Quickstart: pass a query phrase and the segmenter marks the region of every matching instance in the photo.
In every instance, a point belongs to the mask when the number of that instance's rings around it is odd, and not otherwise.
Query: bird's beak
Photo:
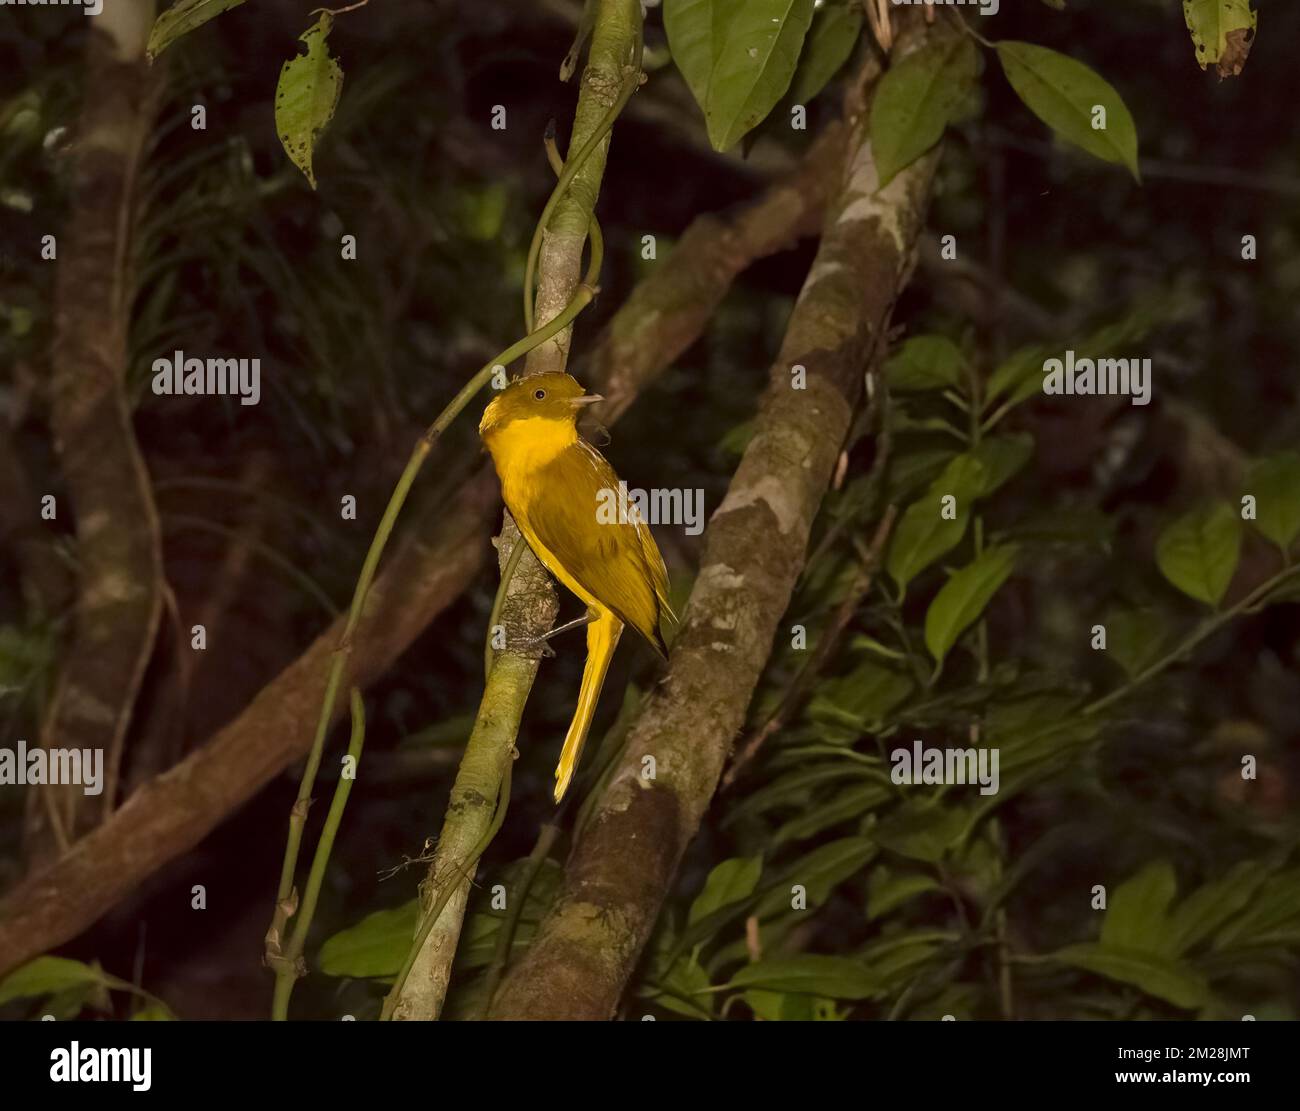
[[[594,394],[590,394],[571,399],[570,404],[576,407],[581,407],[605,400],[602,395]]]

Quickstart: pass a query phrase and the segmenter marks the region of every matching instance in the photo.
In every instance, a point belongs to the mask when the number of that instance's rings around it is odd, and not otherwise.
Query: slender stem
[[[509,585],[524,551],[527,547],[527,543],[521,533],[516,539],[507,563],[502,573],[489,618],[488,635],[485,647],[485,679],[490,676],[495,656],[492,642],[500,620],[500,616]]]
[[[288,945],[281,958],[274,964],[276,980],[272,1012],[273,1019],[280,1021],[286,1020],[293,985],[302,974],[301,958],[318,900],[329,858],[355,777],[341,774],[336,784],[329,811],[313,859],[301,908],[295,919],[294,929]],[[364,704],[359,690],[353,687],[350,694],[352,729],[347,754],[352,759],[354,773],[359,764],[365,737],[365,719]]]
[[[1081,712],[1086,715],[1096,714],[1124,698],[1134,690],[1178,660],[1234,618],[1252,609],[1264,600],[1276,588],[1300,573],[1300,567],[1293,567],[1284,570],[1262,584],[1235,605],[1204,620],[1199,627],[1179,645],[1149,666],[1128,682],[1109,694],[1085,706]]]
[[[334,652],[312,745],[291,814],[275,908],[266,939],[266,961],[272,965],[282,957],[282,938],[288,920],[296,910],[293,881],[297,866],[306,815],[344,669],[361,616],[382,555],[417,474],[442,434],[491,378],[497,365],[508,365],[566,328],[595,297],[595,287],[582,283],[564,310],[552,320],[513,344],[483,366],[457,394],[419,439],[388,503],[364,561],[357,581],[345,629]]]
[[[991,49],[996,49],[996,44],[976,31],[961,15],[954,11],[949,13],[961,29],[982,45]]]
[[[380,1020],[389,1020],[412,968],[428,936],[457,887],[459,879],[467,873],[472,877],[475,866],[502,826],[510,797],[513,759],[506,764],[491,824],[471,850],[464,862],[451,868],[436,896],[432,898],[430,908],[423,919],[400,971],[383,1003]]]
[[[574,178],[591,155],[606,138],[624,107],[639,86],[641,77],[642,37],[639,21],[635,40],[633,65],[625,77],[617,97],[577,155],[568,160],[546,204],[534,230],[526,265],[523,287],[524,314],[526,329],[532,330],[534,323],[534,287],[543,236],[557,205],[564,196]]]

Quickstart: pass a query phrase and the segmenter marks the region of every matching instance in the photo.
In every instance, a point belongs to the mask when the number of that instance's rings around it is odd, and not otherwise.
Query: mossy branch
[[[456,779],[427,885],[426,914],[418,930],[419,955],[390,1013],[397,1019],[435,1020],[442,1010],[468,897],[474,852],[488,823],[501,820],[501,807],[488,804],[499,795],[496,786],[511,760],[520,719],[536,675],[538,660],[506,649],[491,662],[479,711]],[[589,61],[583,76],[569,150],[576,150],[564,167],[534,233],[525,281],[526,319],[546,319],[568,295],[580,270],[584,245],[591,227],[611,128],[641,79],[642,17],[639,0],[597,0]],[[495,610],[504,614],[502,623],[516,631],[515,642],[535,639],[551,628],[557,609],[553,586],[531,551],[511,559],[523,541],[507,512],[498,545],[505,581]],[[563,370],[567,364],[568,342],[558,335],[555,342],[536,349],[526,363],[525,374]],[[600,264],[601,241],[595,236],[587,282]],[[449,891],[434,892],[440,877],[451,876]],[[535,303],[531,295],[534,270],[539,278]]]

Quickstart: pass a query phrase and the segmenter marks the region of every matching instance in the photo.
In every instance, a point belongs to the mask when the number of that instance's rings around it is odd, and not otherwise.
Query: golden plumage
[[[555,798],[558,803],[567,788],[592,719],[605,675],[624,625],[631,625],[666,659],[666,648],[659,630],[661,616],[672,620],[665,563],[646,524],[642,520],[602,522],[597,513],[601,500],[620,487],[618,475],[598,451],[578,435],[575,421],[582,407],[600,397],[586,394],[574,378],[561,372],[520,378],[500,393],[486,408],[478,430],[493,459],[502,487],[503,499],[533,552],[556,578],[587,605],[591,620],[587,627],[588,653],[576,710],[557,766]]]

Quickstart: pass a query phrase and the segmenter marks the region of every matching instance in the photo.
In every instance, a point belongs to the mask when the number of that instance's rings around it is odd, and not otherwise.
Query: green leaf
[[[708,993],[710,980],[707,972],[693,956],[687,955],[675,961],[671,968],[652,985],[643,988],[637,993],[669,1011],[697,1019],[708,1019],[712,1013],[712,995]]]
[[[62,957],[41,956],[19,967],[0,983],[0,1006],[16,999],[43,996],[85,986],[102,985],[106,987],[125,990],[134,990],[132,985],[105,973],[101,969],[82,962]]]
[[[726,36],[728,22],[740,8],[733,0],[665,0],[663,17],[672,57],[702,112],[706,110],[710,77]]]
[[[755,906],[753,913],[761,918],[790,908],[791,885],[798,884],[804,887],[809,908],[814,908],[823,904],[837,886],[859,873],[878,851],[875,842],[869,837],[854,836],[838,839],[816,848],[784,869],[779,880],[774,882]]]
[[[712,869],[700,894],[691,905],[687,924],[694,924],[720,908],[745,899],[754,891],[762,872],[762,855],[744,858],[734,858],[724,861]]]
[[[1022,348],[1014,352],[994,370],[989,379],[986,397],[989,402],[1005,393],[1009,394],[1007,404],[1013,406],[1040,391],[1042,379],[1041,374],[1043,363],[1049,356],[1049,348],[1036,345]]]
[[[1205,1005],[1209,997],[1209,987],[1203,977],[1183,963],[1149,953],[1124,951],[1091,944],[1078,944],[1058,951],[1051,956],[1055,961],[1092,972],[1120,982],[1135,985],[1148,994],[1185,1009],[1194,1009]]]
[[[1256,498],[1256,519],[1251,522],[1254,528],[1284,551],[1288,551],[1300,531],[1300,452],[1285,451],[1257,461],[1247,474],[1244,491]]]
[[[1181,956],[1221,929],[1254,901],[1256,894],[1269,878],[1272,870],[1267,864],[1243,860],[1220,879],[1203,886],[1182,902],[1170,919],[1170,952]]]
[[[276,129],[283,147],[293,163],[303,172],[313,189],[317,187],[313,169],[313,155],[321,133],[333,117],[343,82],[343,70],[328,52],[327,38],[332,27],[333,17],[327,11],[299,39],[307,45],[307,52],[284,64],[277,84],[275,106]]]
[[[738,6],[734,0],[714,0],[721,5],[736,8],[726,23],[726,32],[709,78],[705,114],[710,141],[718,152],[729,149],[767,116],[788,90],[804,39],[812,20],[815,0],[746,0]]]
[[[371,913],[356,924],[328,938],[321,947],[318,959],[321,970],[328,975],[340,977],[375,978],[396,976],[412,944],[419,917],[419,900],[413,899],[397,907]]]
[[[1270,876],[1267,884],[1257,891],[1240,915],[1219,930],[1214,942],[1215,950],[1258,946],[1291,939],[1300,932],[1300,868]]]
[[[849,958],[814,955],[765,959],[740,969],[728,985],[733,988],[760,988],[775,991],[817,995],[837,999],[866,999],[878,994],[882,988],[876,977],[863,964]]]
[[[868,882],[867,905],[867,916],[869,920],[880,918],[916,896],[940,889],[938,882],[928,875],[917,872],[900,872],[882,866],[873,870]]]
[[[882,188],[898,173],[937,143],[954,114],[974,84],[978,62],[977,50],[966,35],[956,35],[925,46],[904,58],[885,73],[872,102],[870,125],[872,147]]]
[[[1191,597],[1217,608],[1232,579],[1237,566],[1241,539],[1240,520],[1232,508],[1224,503],[1216,503],[1186,514],[1165,528],[1156,543],[1156,561],[1162,573],[1177,588]]]
[[[146,51],[151,60],[159,55],[176,40],[224,12],[242,4],[246,0],[180,0],[176,4],[159,15],[155,21],[148,40]]]
[[[158,1001],[148,1003],[130,1016],[132,1021],[176,1021],[176,1016],[164,1005]]]
[[[793,103],[807,105],[824,88],[849,57],[858,39],[863,18],[863,10],[857,0],[843,3],[828,3],[816,9],[807,42],[800,57],[792,85],[791,96]]]
[[[842,724],[858,732],[882,720],[907,697],[914,687],[913,680],[901,672],[868,660],[847,676],[820,683],[808,709],[808,716],[815,721]]]
[[[936,596],[927,611],[925,622],[925,642],[936,662],[942,662],[957,639],[981,614],[993,596],[1012,573],[1018,549],[1013,544],[989,549],[964,568],[954,573]]]
[[[1159,657],[1167,639],[1167,629],[1163,614],[1154,607],[1134,610],[1110,611],[1104,621],[1107,638],[1107,652],[1131,679],[1136,676]]]
[[[1219,66],[1220,76],[1236,75],[1249,51],[1249,44],[1257,26],[1257,14],[1251,10],[1250,0],[1183,0],[1184,17],[1195,48],[1197,61],[1203,71],[1211,64]],[[1239,64],[1233,56],[1240,52]]]
[[[1118,887],[1110,897],[1101,932],[1100,942],[1103,948],[1156,954],[1171,957],[1175,955],[1166,912],[1176,892],[1176,882],[1172,866],[1166,861],[1154,861]]]
[[[1032,456],[1034,448],[1034,439],[1028,432],[1018,434],[986,437],[973,454],[984,468],[985,476],[979,494],[981,498],[992,494],[1022,469]]]
[[[1104,161],[1124,164],[1140,182],[1137,135],[1133,119],[1119,93],[1092,69],[1077,60],[1048,48],[1025,42],[1001,41],[995,45],[1006,76],[1021,99],[1036,116],[1064,138]],[[1094,109],[1097,105],[1105,109],[1106,127],[1099,130],[1093,128]]]
[[[932,484],[925,495],[906,510],[900,520],[889,547],[886,568],[899,587],[904,589],[913,578],[961,541],[971,517],[970,507],[985,483],[984,467],[973,455],[965,454],[955,457]],[[953,495],[956,499],[955,520],[942,516],[943,497]]]
[[[950,389],[963,390],[965,360],[960,348],[951,340],[941,335],[924,335],[907,339],[885,363],[884,370],[890,390],[898,393]]]
[[[892,797],[889,787],[882,783],[874,782],[848,787],[783,825],[772,839],[773,846],[778,846],[812,837],[843,822],[860,820]]]
[[[947,805],[922,807],[912,802],[903,806],[871,831],[876,842],[885,848],[909,858],[936,864],[963,835],[970,816],[962,807]]]

